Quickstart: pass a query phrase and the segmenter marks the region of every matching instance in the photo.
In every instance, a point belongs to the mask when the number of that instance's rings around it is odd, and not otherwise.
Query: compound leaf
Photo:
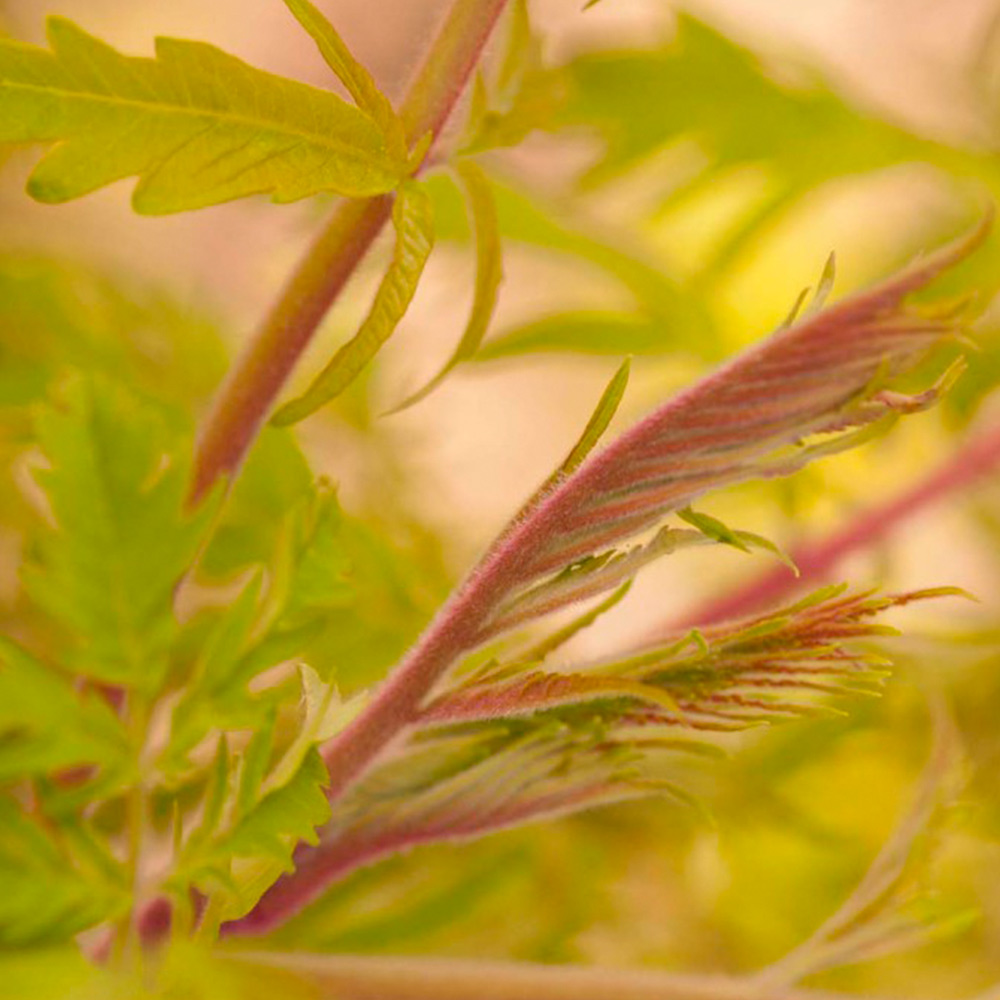
[[[52,406],[42,411],[38,421],[39,441],[50,468],[37,472],[58,529],[41,539],[39,562],[25,570],[26,585],[37,603],[78,639],[75,668],[93,678],[115,684],[153,689],[160,679],[164,655],[176,627],[172,609],[173,588],[190,563],[201,534],[201,520],[186,520],[181,513],[184,484],[183,470],[169,461],[170,445],[157,412],[144,407],[114,383],[92,379],[68,385],[63,408]]]

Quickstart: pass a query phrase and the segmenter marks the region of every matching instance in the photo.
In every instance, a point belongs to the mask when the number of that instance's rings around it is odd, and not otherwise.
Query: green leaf
[[[604,391],[580,438],[558,470],[557,476],[568,476],[578,468],[596,445],[606,430],[618,409],[628,383],[631,364],[627,358],[620,366]]]
[[[0,946],[19,947],[64,941],[120,911],[125,902],[125,895],[118,887],[83,876],[70,857],[61,852],[41,828],[22,814],[9,799],[0,797],[0,884],[4,885],[0,898]]]
[[[647,314],[689,326],[691,336],[706,334],[709,319],[698,302],[693,302],[650,250],[642,244],[635,246],[635,235],[612,230],[586,217],[575,202],[546,197],[491,175],[490,179],[497,210],[501,235],[508,240],[583,260],[611,275],[630,291]],[[433,198],[439,238],[467,240],[469,228],[459,193],[448,175],[438,174],[423,183]]]
[[[546,67],[542,57],[543,41],[533,32],[526,0],[517,0],[509,5],[502,47],[498,46],[495,73],[488,67],[478,73],[474,81],[466,129],[467,138],[459,145],[463,154],[519,145],[532,130],[550,128],[566,96],[566,75],[562,68]]]
[[[749,554],[753,548],[761,548],[773,554],[792,569],[798,576],[798,571],[789,557],[774,543],[763,536],[754,533],[731,528],[715,517],[695,511],[689,507],[678,511],[678,516],[712,540],[738,549]]]
[[[252,637],[258,622],[262,577],[257,573],[222,613],[208,633],[193,668],[192,675],[173,710],[170,741],[163,762],[165,768],[179,767],[183,771],[187,753],[216,728],[245,726],[260,720],[261,708],[245,687],[253,675],[248,668],[248,655],[252,647]],[[260,665],[263,670],[272,663]]]
[[[433,245],[434,233],[432,205],[429,197],[416,184],[406,184],[399,191],[393,208],[393,222],[396,232],[396,241],[392,261],[377,291],[373,305],[357,334],[339,350],[303,396],[286,404],[275,413],[271,421],[279,427],[299,421],[339,395],[372,359],[386,340],[391,336],[411,301]]]
[[[273,749],[275,733],[276,714],[271,711],[265,724],[255,732],[241,760],[239,783],[235,808],[238,815],[246,815],[257,802]]]
[[[617,411],[627,386],[631,366],[630,359],[625,359],[605,389],[580,437],[560,466],[539,487],[522,508],[519,517],[523,517],[543,500],[553,488],[576,470],[600,440]]]
[[[299,537],[288,584],[288,592],[283,605],[283,616],[297,619],[320,610],[352,604],[356,589],[349,578],[352,567],[343,535],[349,527],[333,492],[320,490],[308,511],[309,523],[299,525]]]
[[[253,873],[253,886],[259,886],[261,870],[269,871],[264,887],[282,870],[290,870],[292,853],[298,843],[318,844],[316,828],[329,820],[331,809],[324,790],[328,782],[326,767],[317,751],[313,748],[287,783],[265,795],[237,824],[231,832],[215,845],[214,856],[226,860],[233,858],[255,859],[266,862],[262,869],[252,866],[245,870]],[[235,880],[240,884],[239,869]]]
[[[285,784],[298,771],[315,745],[330,739],[348,724],[361,710],[367,702],[367,692],[363,692],[346,701],[342,699],[335,683],[325,683],[310,666],[303,664],[299,669],[304,701],[304,714],[295,738],[267,778],[265,791]]]
[[[691,346],[681,342],[673,328],[660,319],[650,319],[639,314],[591,311],[573,311],[557,313],[526,322],[503,331],[489,340],[476,354],[476,362],[499,360],[535,353],[552,352],[572,352],[597,355],[660,355],[670,352],[687,353]]]
[[[385,95],[380,91],[367,69],[357,61],[333,26],[309,0],[284,0],[286,5],[302,26],[313,38],[323,58],[346,88],[360,109],[368,114],[381,127],[393,157],[401,161],[407,158],[407,144],[403,124]]]
[[[96,379],[67,385],[62,408],[50,406],[39,413],[38,432],[41,449],[50,467],[37,473],[58,528],[41,539],[39,560],[25,571],[25,582],[34,600],[76,638],[75,668],[95,679],[151,691],[162,681],[166,650],[177,628],[172,610],[173,589],[193,558],[205,516],[189,521],[181,513],[185,484],[184,471],[171,461],[172,441],[156,411],[142,405],[114,383]]]
[[[193,829],[184,846],[184,853],[191,853],[207,843],[214,837],[222,819],[230,791],[231,763],[228,744],[225,734],[218,738],[213,764],[207,780],[201,812],[197,826]]]
[[[495,310],[503,274],[502,250],[497,214],[489,179],[478,165],[470,161],[461,161],[455,168],[464,188],[475,234],[477,263],[472,310],[464,332],[453,354],[436,376],[420,390],[409,397],[391,412],[397,412],[415,404],[431,393],[457,365],[475,356],[487,331]]]
[[[123,766],[128,760],[129,751],[125,732],[118,718],[104,699],[96,693],[75,691],[72,682],[33,657],[11,640],[0,636],[0,780],[52,773],[62,769],[83,765]]]
[[[63,18],[49,19],[48,36],[52,51],[9,40],[0,40],[0,142],[57,144],[33,171],[28,191],[40,201],[55,203],[75,198],[122,178],[140,176],[132,204],[140,214],[160,214],[192,209],[259,193],[269,193],[275,201],[288,202],[327,190],[349,196],[373,195],[395,189],[407,171],[406,163],[392,153],[377,122],[331,93],[260,71],[206,43],[157,38],[155,59],[126,57]]]

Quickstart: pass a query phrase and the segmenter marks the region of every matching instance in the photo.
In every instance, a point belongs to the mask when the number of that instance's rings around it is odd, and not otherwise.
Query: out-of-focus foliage
[[[704,968],[881,994],[968,996],[998,977],[997,634],[986,625],[925,637],[917,620],[896,678],[885,686],[877,629],[862,619],[885,604],[831,593],[732,631],[687,631],[631,657],[603,657],[576,673],[554,664],[564,644],[629,597],[620,585],[656,549],[599,554],[543,581],[538,614],[599,575],[612,596],[573,620],[477,651],[432,699],[404,756],[373,773],[330,813],[319,747],[364,708],[365,692],[405,651],[449,589],[448,532],[461,510],[425,523],[403,508],[405,487],[350,504],[316,474],[324,443],[305,454],[289,430],[265,428],[229,496],[193,519],[182,511],[183,473],[196,419],[226,369],[218,323],[157,289],[5,244],[0,261],[0,498],[5,559],[0,656],[0,996],[321,996],[298,976],[248,967],[183,940],[185,930],[241,917],[316,835],[376,845],[371,854],[503,830],[480,842],[432,844],[353,872],[273,937],[277,946],[313,951],[428,954]],[[547,355],[633,355],[647,377],[678,360],[699,371],[745,338],[732,288],[813,214],[822,194],[929,169],[951,208],[924,213],[887,245],[875,271],[952,232],[1000,188],[993,152],[929,137],[859,106],[803,64],[788,74],[707,24],[682,14],[672,36],[638,51],[589,51],[553,64],[518,2],[497,55],[475,84],[456,173],[436,172],[396,200],[397,245],[368,317],[291,420],[346,390],[401,321],[437,240],[474,243],[476,270],[470,309],[415,403],[443,380],[477,377],[476,362]],[[329,24],[308,3],[286,0],[358,106],[248,67],[202,43],[163,42],[156,60],[127,59],[62,21],[52,22],[54,52],[3,41],[3,140],[57,142],[32,179],[35,196],[58,201],[124,176],[142,175],[134,200],[140,212],[173,211],[262,191],[284,200],[321,190],[358,194],[396,189],[414,168],[398,118]],[[176,933],[152,981],[110,981],[68,945],[80,930],[120,925],[133,904],[166,897]],[[327,413],[328,423],[405,479],[408,441],[380,431],[378,384],[364,373]],[[944,404],[947,420],[922,416],[942,439],[986,409],[1000,370],[1000,336],[989,308],[974,333],[982,348]],[[219,124],[200,139],[170,100],[181,85],[201,88],[198,128],[271,94],[269,144],[242,146],[246,125]],[[768,547],[763,537],[689,510],[671,539],[713,546],[697,570],[707,574],[718,550]],[[792,537],[820,503],[817,477],[800,477],[795,487],[760,486],[708,507],[727,516],[746,496],[776,512],[792,496],[802,521],[781,526]],[[586,164],[551,183],[505,151],[535,134],[585,153]],[[581,443],[546,489],[570,474],[610,422],[624,390],[624,369],[612,383]],[[988,300],[996,289],[1000,250],[995,239],[954,280]],[[508,261],[559,261],[566,287],[518,289]],[[863,501],[881,453],[868,448],[847,467],[849,506]],[[970,521],[987,549],[999,541],[990,496]],[[928,722],[924,687],[941,688],[956,724]],[[602,802],[613,807],[528,828],[503,828]],[[535,312],[489,329],[520,290]],[[127,113],[135,142],[127,149],[109,140]],[[792,717],[793,723],[762,737],[743,728]],[[155,107],[111,108],[140,89]],[[241,83],[222,93],[208,74],[214,67]],[[705,238],[687,240],[691,219],[704,220]],[[773,285],[772,300],[792,300],[797,289]],[[280,134],[297,115],[296,144]]]

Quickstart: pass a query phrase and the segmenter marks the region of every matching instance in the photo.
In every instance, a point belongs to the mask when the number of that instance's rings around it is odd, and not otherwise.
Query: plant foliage
[[[793,997],[802,978],[941,940],[970,924],[970,907],[927,889],[935,839],[948,836],[963,749],[944,699],[932,695],[933,748],[912,804],[885,843],[848,851],[823,814],[827,789],[797,805],[792,780],[806,766],[841,768],[849,739],[873,731],[873,697],[891,690],[888,653],[918,662],[894,624],[907,604],[964,594],[946,584],[893,591],[817,582],[809,564],[794,598],[796,565],[731,492],[794,505],[807,465],[861,447],[945,398],[952,425],[968,420],[997,381],[995,309],[976,319],[964,286],[997,287],[989,215],[956,241],[831,304],[834,257],[773,332],[735,353],[730,281],[831,182],[856,184],[920,161],[963,207],[898,237],[898,259],[968,216],[967,177],[998,191],[992,157],[881,119],[816,78],[792,82],[722,33],[683,13],[669,39],[640,49],[580,51],[552,61],[524,0],[458,0],[398,111],[328,18],[308,0],[283,0],[347,96],[261,71],[201,41],[157,38],[154,58],[126,56],[60,16],[48,19],[48,48],[0,38],[0,144],[48,146],[27,184],[36,201],[61,203],[131,177],[138,214],[180,213],[262,193],[278,204],[325,194],[346,199],[209,409],[227,354],[215,323],[153,288],[39,254],[0,253],[0,549],[17,567],[0,577],[0,996],[460,996],[470,983],[465,967],[242,952],[219,939],[287,933],[300,949],[425,947],[435,927],[455,935],[456,949],[561,961],[597,953],[633,864],[683,850],[696,869],[711,804],[739,841],[767,817],[769,835],[796,841],[756,852],[740,872],[769,869],[801,902],[792,934],[766,927],[754,977],[633,980],[527,966],[495,968],[496,997],[592,996]],[[392,412],[404,411],[484,362],[546,352],[623,356],[575,443],[456,585],[448,535],[410,507],[415,450],[379,423],[378,355],[427,281],[435,244],[471,240],[476,266],[450,352]],[[662,621],[645,641],[615,639],[593,655],[585,633],[636,607],[637,575],[660,560],[674,573],[661,603],[671,607],[693,573],[722,573],[727,551],[779,559],[781,602],[681,628]],[[270,410],[321,316],[386,224],[393,237],[361,320],[298,397]],[[1000,464],[1000,448],[990,436],[837,543],[852,550],[882,538],[892,522]],[[336,422],[332,466],[351,481],[349,451],[362,456],[343,502],[287,427],[311,416]],[[548,185],[510,151],[540,134],[575,151]],[[674,903],[671,912],[705,925],[710,909],[757,917],[726,875],[715,899]],[[630,406],[629,376],[655,354],[662,367],[641,369],[651,412],[601,443]],[[834,845],[842,881],[831,888],[813,879],[816,844]],[[687,214],[712,232],[692,253],[668,254]],[[529,265],[541,258],[573,279],[540,287]],[[507,318],[508,293],[543,305],[540,315]],[[958,716],[995,703],[995,683],[985,697],[954,696]],[[668,394],[662,374],[682,357],[687,386]],[[716,914],[713,942],[744,940]],[[968,327],[984,345],[980,360],[963,358]],[[902,737],[889,700],[882,739]],[[974,637],[992,666],[996,634]],[[749,731],[795,721],[761,740]]]

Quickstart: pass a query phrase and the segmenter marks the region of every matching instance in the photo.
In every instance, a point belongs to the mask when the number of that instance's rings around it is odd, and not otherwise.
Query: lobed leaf
[[[18,810],[11,800],[0,796],[0,878],[3,888],[0,898],[0,946],[20,948],[71,940],[75,934],[121,912],[126,905],[127,897],[121,886],[108,881],[86,876],[72,857],[67,855],[41,827]]]
[[[49,405],[38,417],[39,442],[50,468],[38,470],[37,478],[45,492],[57,528],[42,539],[39,559],[24,572],[26,586],[34,600],[73,635],[77,644],[74,667],[100,681],[152,690],[162,681],[166,651],[177,628],[172,609],[173,588],[190,563],[201,536],[204,515],[194,521],[183,517],[184,472],[169,460],[171,440],[155,409],[144,407],[113,382],[77,381],[66,388],[64,409]]]
[[[202,207],[265,192],[278,202],[288,202],[326,191],[349,196],[369,196],[393,190],[407,174],[407,163],[393,151],[378,122],[333,94],[258,70],[210,45],[181,39],[156,39],[156,59],[125,57],[67,20],[53,16],[48,22],[49,50],[5,39],[0,40],[0,143],[56,143],[33,172],[27,189],[39,201],[54,203],[73,199],[120,179],[139,176],[132,204],[142,214],[164,214]]]
[[[360,109],[369,115],[381,128],[392,156],[400,162],[407,159],[407,144],[403,124],[389,101],[379,89],[367,69],[357,61],[333,26],[309,0],[284,0],[287,7],[314,40],[323,58],[346,88]]]
[[[70,680],[36,659],[10,639],[0,636],[0,781],[51,774],[64,769],[88,765],[121,768],[129,764],[127,737],[122,724],[108,703],[97,693],[76,690]]]

